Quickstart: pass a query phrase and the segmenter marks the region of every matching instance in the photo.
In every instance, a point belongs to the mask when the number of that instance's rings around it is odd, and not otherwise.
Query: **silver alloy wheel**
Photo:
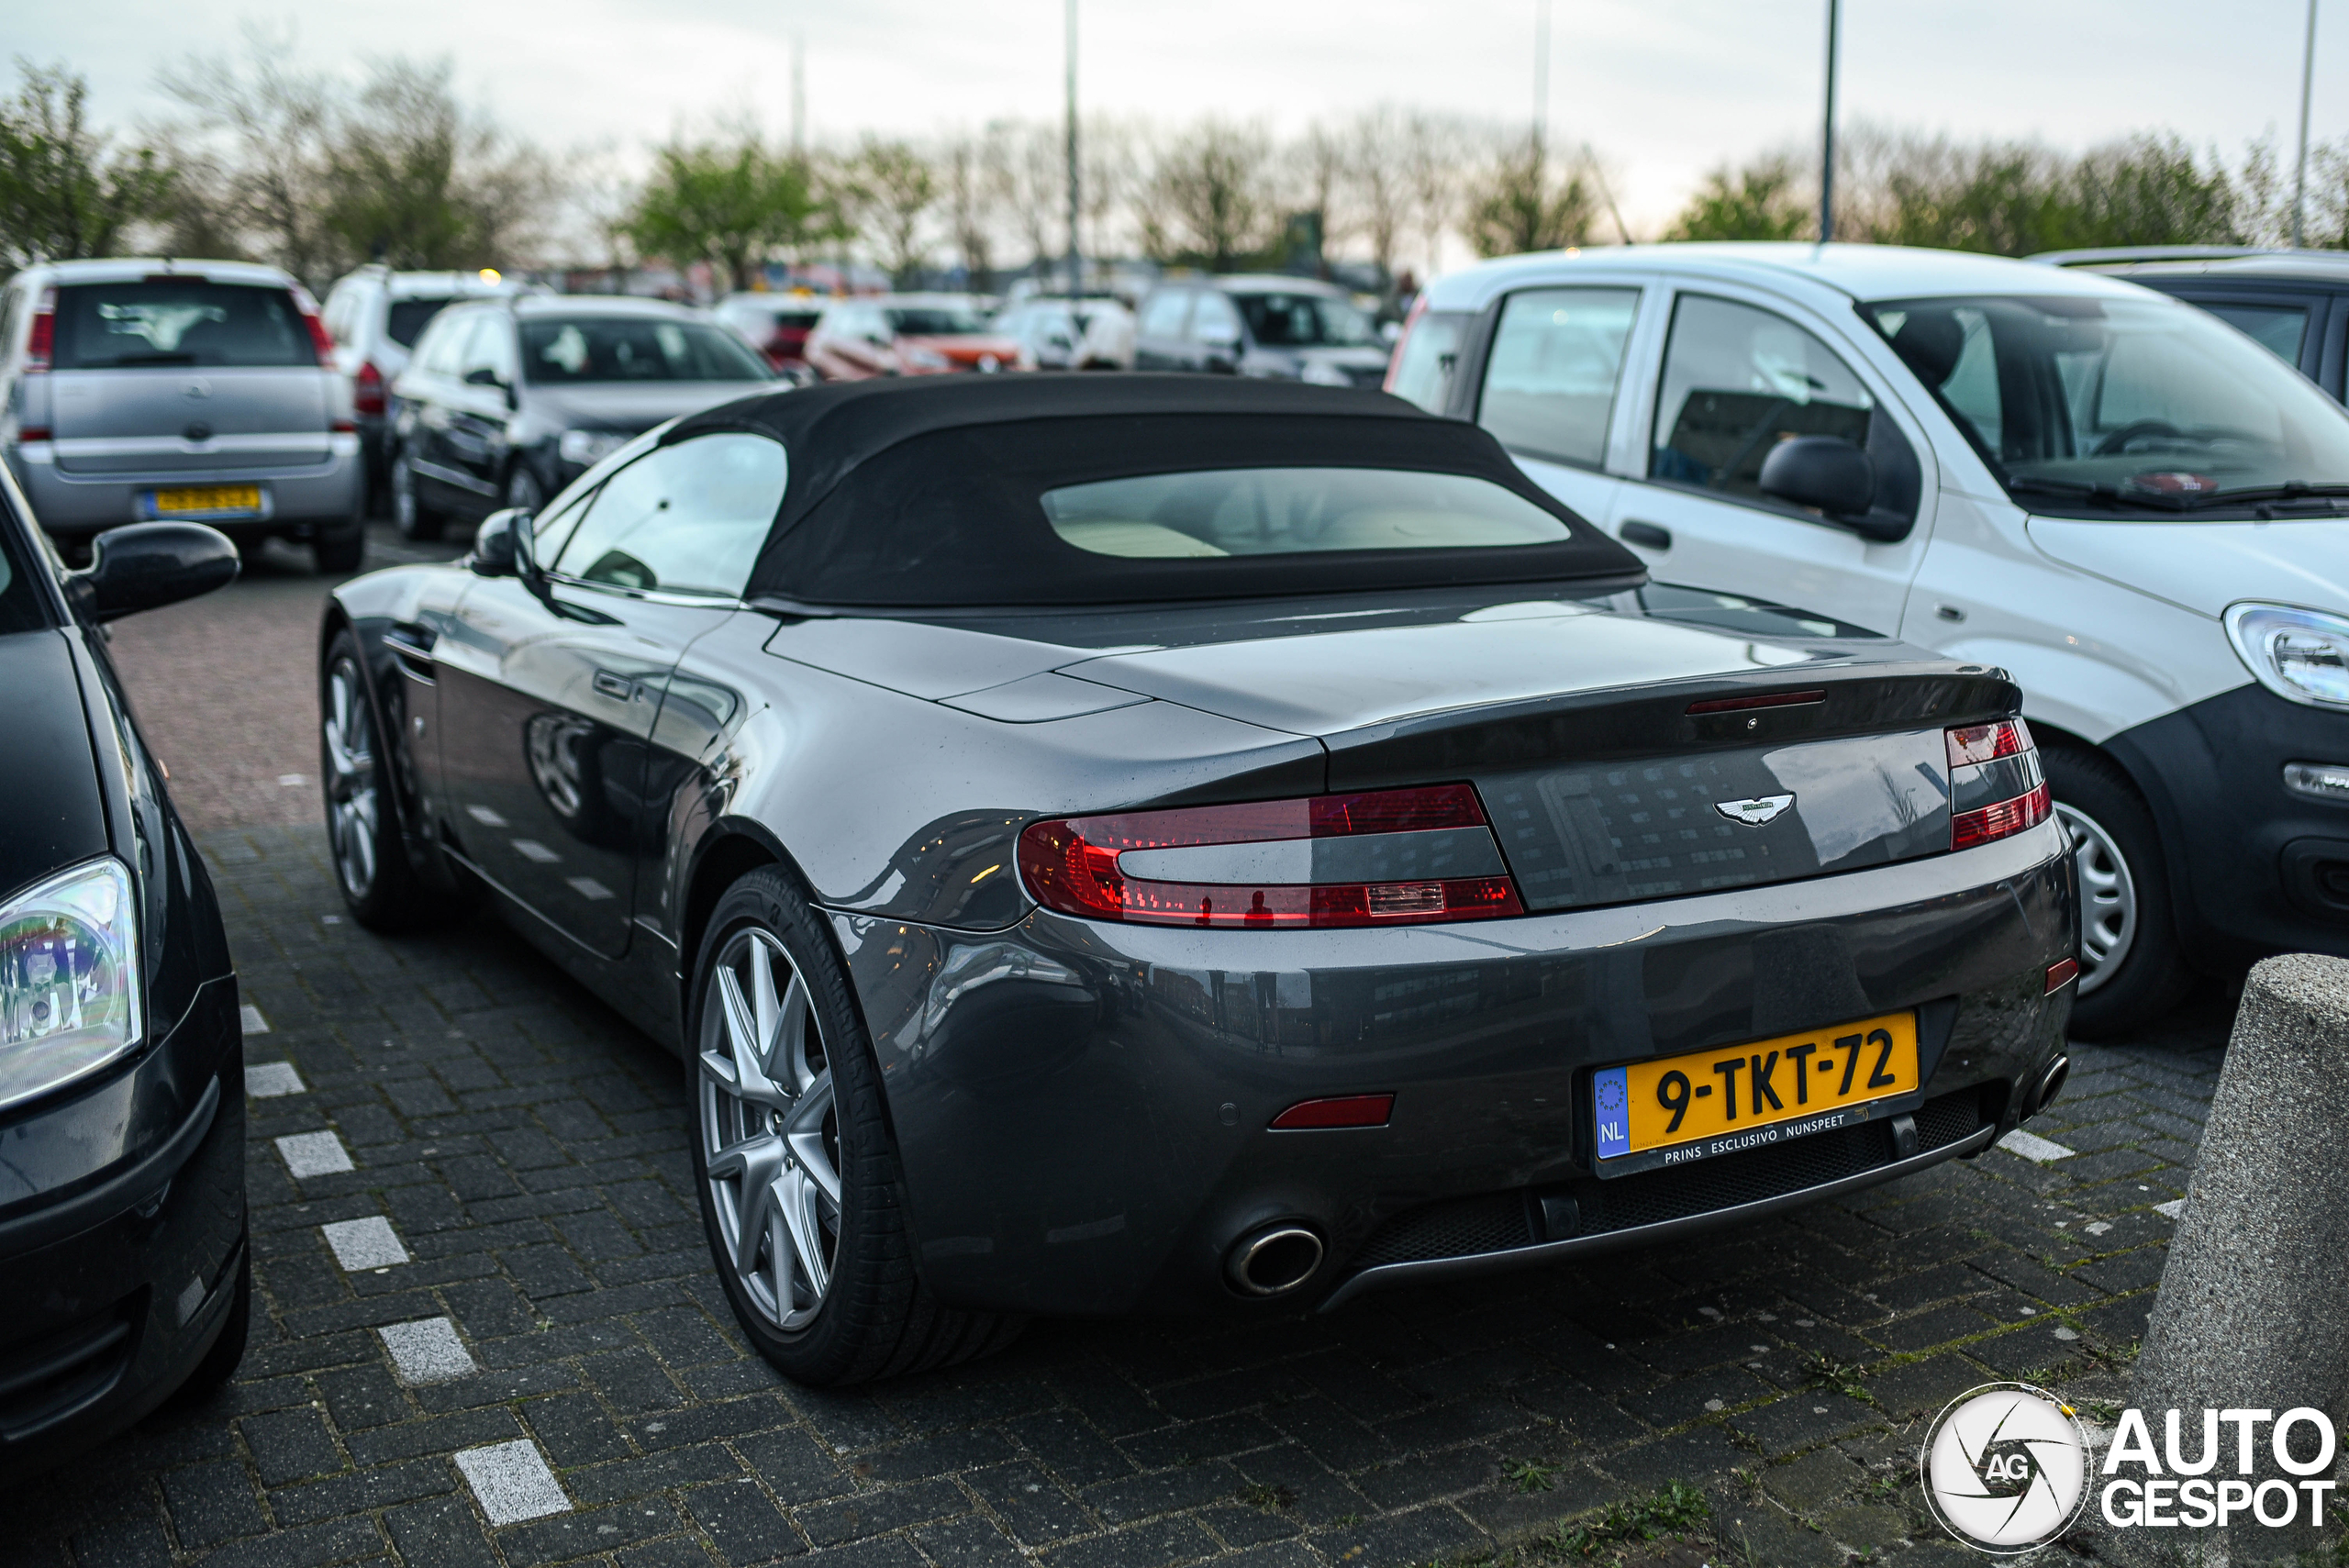
[[[364,899],[371,892],[377,874],[376,843],[380,800],[373,722],[356,665],[348,657],[337,660],[328,673],[327,710],[322,722],[324,750],[329,772],[325,781],[332,851],[346,893],[354,899]]]
[[[2076,807],[2058,801],[2054,809],[2071,843],[2077,872],[2081,904],[2078,960],[2081,967],[2077,992],[2085,996],[2110,980],[2127,957],[2136,933],[2139,900],[2127,861],[2117,841],[2100,824]]]
[[[708,1186],[722,1240],[744,1295],[765,1320],[788,1332],[812,1322],[826,1299],[838,1255],[841,1207],[837,1118],[827,1047],[804,980],[774,935],[751,926],[736,932],[722,949],[702,1001],[698,1083],[698,1119]]]

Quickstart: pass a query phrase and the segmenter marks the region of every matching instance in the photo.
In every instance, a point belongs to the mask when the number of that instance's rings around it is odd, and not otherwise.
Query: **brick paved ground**
[[[1240,1330],[1201,1322],[1037,1323],[1009,1353],[978,1365],[842,1395],[796,1390],[744,1351],[707,1261],[688,1179],[684,1069],[488,919],[429,938],[384,941],[343,919],[305,789],[298,818],[205,832],[247,994],[270,1028],[248,1038],[249,1063],[290,1062],[302,1090],[252,1100],[250,1174],[261,1307],[239,1383],[208,1407],[171,1412],[0,1506],[0,1564],[300,1566],[362,1560],[431,1568],[591,1561],[629,1568],[753,1563],[801,1553],[820,1563],[1147,1568],[1203,1559],[1286,1567],[1475,1559],[1677,1480],[1703,1489],[1714,1512],[1697,1540],[1641,1563],[1840,1564],[1873,1551],[1918,1566],[1973,1562],[1922,1516],[1914,1484],[1920,1417],[1975,1383],[2026,1373],[2106,1414],[2121,1397],[2171,1224],[2154,1208],[2182,1194],[2228,1018],[2216,1000],[2160,1040],[2080,1052],[2067,1099],[2032,1129],[2073,1151],[2042,1165],[2004,1151],[1716,1240],[1493,1282],[1379,1296],[1334,1317]],[[173,705],[177,768],[218,812],[250,796],[194,721],[234,672],[236,630],[316,587],[240,584],[173,637],[213,639],[219,661],[139,665],[129,635],[117,643],[151,726]],[[407,1262],[341,1267],[325,1227],[382,1218]],[[356,1169],[295,1180],[276,1140],[328,1132]],[[395,1333],[405,1356],[438,1339],[442,1381],[404,1383],[383,1328],[438,1320],[448,1328]],[[543,1463],[546,1517],[494,1524]]]

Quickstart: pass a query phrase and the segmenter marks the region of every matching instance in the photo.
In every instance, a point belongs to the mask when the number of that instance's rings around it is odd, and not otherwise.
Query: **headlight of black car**
[[[121,862],[107,857],[76,867],[32,888],[0,908],[0,1108],[21,1103],[101,1068],[136,1047],[143,1027],[131,875]]]

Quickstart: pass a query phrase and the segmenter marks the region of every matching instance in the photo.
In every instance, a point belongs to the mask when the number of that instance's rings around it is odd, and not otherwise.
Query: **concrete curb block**
[[[2230,1045],[2136,1371],[2132,1403],[2144,1413],[2157,1446],[2163,1442],[2165,1411],[2181,1411],[2181,1447],[2190,1459],[2199,1448],[2204,1408],[2321,1409],[2343,1430],[2349,1409],[2349,1174],[2340,1108],[2349,1082],[2349,960],[2288,954],[2258,963],[2246,982]],[[2202,1532],[2237,1565],[2291,1557],[2316,1541],[2302,1523],[2277,1529],[2238,1522],[2224,1531]],[[2258,1478],[2294,1479],[2276,1465],[2264,1427],[2254,1448]],[[2231,1426],[2213,1477],[2235,1474],[2234,1430]],[[2338,1507],[2327,1510],[2326,1538],[2342,1533]]]

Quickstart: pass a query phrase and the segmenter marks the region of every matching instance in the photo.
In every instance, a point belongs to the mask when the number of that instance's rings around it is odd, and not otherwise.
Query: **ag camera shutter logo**
[[[2071,1407],[2043,1389],[2021,1383],[1997,1383],[1975,1388],[1945,1407],[1928,1431],[1920,1458],[1921,1486],[1934,1517],[1956,1540],[1985,1552],[2002,1555],[2027,1552],[2061,1536],[2078,1517],[2087,1501],[2089,1469],[2087,1434]]]

